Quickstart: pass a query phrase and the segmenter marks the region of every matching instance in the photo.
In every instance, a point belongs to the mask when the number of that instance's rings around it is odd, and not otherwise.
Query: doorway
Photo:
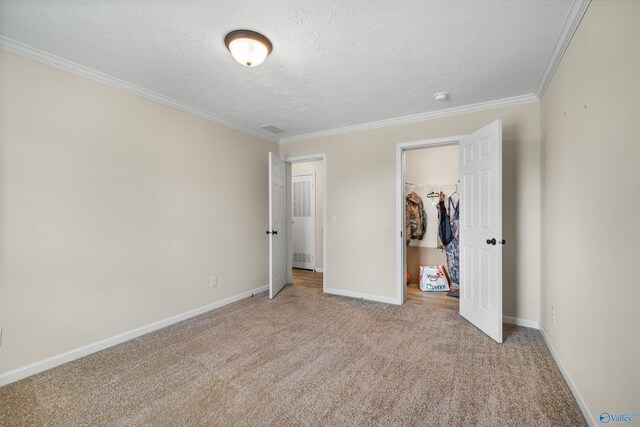
[[[287,269],[289,273],[288,283],[293,283],[293,268],[309,270],[321,278],[323,293],[327,288],[327,237],[326,233],[327,215],[326,201],[327,197],[327,175],[326,154],[322,153],[284,159],[289,172],[287,197],[291,201],[289,206],[290,216],[288,222]],[[305,280],[310,280],[316,283],[318,279],[311,279],[312,273],[304,273]]]
[[[292,179],[291,183],[292,203],[292,234],[293,268],[315,270],[316,266],[316,221],[317,214],[316,209],[316,172],[312,169],[322,167],[322,161],[298,163],[292,165]]]
[[[460,195],[459,220],[459,314],[498,343],[502,343],[502,246],[506,243],[502,236],[502,120],[497,120],[468,135],[396,144],[396,223],[398,235],[396,246],[397,274],[397,304],[404,304],[407,300],[407,232],[413,232],[407,229],[406,183],[407,151],[419,149],[458,145],[459,176],[460,180],[458,191]],[[438,192],[438,201],[444,199]]]
[[[269,250],[269,297],[273,298],[283,289],[285,285],[293,282],[293,263],[294,257],[293,234],[293,169],[302,174],[305,167],[315,167],[314,173],[316,178],[315,205],[316,210],[314,255],[313,260],[315,268],[311,271],[321,277],[323,293],[327,288],[327,241],[326,224],[327,220],[326,189],[327,176],[326,153],[294,157],[283,159],[273,152],[268,152],[269,168],[269,210],[268,214],[269,220],[267,231]],[[305,163],[309,165],[299,165]]]
[[[408,150],[405,154],[405,178],[404,187],[405,205],[407,220],[405,265],[407,281],[407,301],[415,303],[428,303],[434,306],[458,310],[459,306],[459,253],[458,249],[459,237],[459,212],[460,194],[458,190],[459,182],[459,144],[450,144],[432,147],[424,147]]]

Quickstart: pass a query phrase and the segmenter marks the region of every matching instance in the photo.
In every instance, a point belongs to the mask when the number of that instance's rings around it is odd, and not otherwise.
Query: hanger
[[[455,191],[449,196],[449,200],[450,204],[454,202],[453,201],[452,197],[457,194],[458,198],[458,203],[460,199],[460,195],[458,192],[458,184],[456,184],[455,187]],[[447,208],[450,209],[450,205],[448,205]],[[451,212],[448,213],[451,215]],[[459,179],[458,182],[459,184]]]
[[[414,191],[416,184],[411,183],[407,182],[405,182],[405,193],[408,194],[409,194]]]
[[[452,193],[451,194],[449,197],[451,198],[451,196],[455,195],[453,194],[458,194],[458,198],[460,196],[458,192],[458,184],[456,184],[455,187],[455,191]]]

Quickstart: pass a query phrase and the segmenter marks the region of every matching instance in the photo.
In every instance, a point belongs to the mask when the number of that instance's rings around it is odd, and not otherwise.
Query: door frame
[[[286,164],[309,162],[319,160],[323,161],[323,171],[324,175],[323,182],[323,219],[322,223],[323,229],[323,265],[322,269],[323,275],[323,292],[327,292],[328,275],[327,244],[328,240],[327,215],[328,197],[327,174],[327,157],[326,153],[319,153],[317,154],[313,154],[298,156],[293,156],[285,158],[284,160]],[[288,281],[291,282],[292,268],[292,257],[287,256],[287,263]],[[287,194],[290,195],[291,182],[288,178],[285,184],[288,188]],[[288,236],[293,236],[290,232],[291,228],[290,220],[288,224]],[[287,248],[287,254],[289,254],[289,250]]]
[[[317,225],[316,210],[316,175],[315,170],[311,172],[302,172],[294,174],[291,174],[291,178],[298,177],[309,176],[311,177],[313,198],[311,202],[311,209],[313,225],[312,246],[312,254],[313,260],[312,262],[313,266],[312,270],[316,272],[316,229]],[[292,239],[294,237],[292,232]]]
[[[404,304],[407,298],[406,291],[406,246],[404,233],[406,232],[406,214],[404,206],[405,157],[404,155],[406,151],[424,148],[430,148],[442,146],[459,145],[461,140],[467,135],[459,135],[455,136],[406,142],[396,144],[396,230],[397,244],[396,242],[397,283],[395,303],[399,305]]]

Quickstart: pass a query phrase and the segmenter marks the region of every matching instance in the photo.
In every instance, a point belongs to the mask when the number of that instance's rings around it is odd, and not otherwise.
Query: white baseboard
[[[399,303],[396,298],[385,297],[374,295],[355,292],[347,291],[336,289],[330,288],[326,288],[325,293],[335,295],[361,299],[398,305]]]
[[[545,331],[544,327],[541,324],[539,329],[544,339],[546,344],[570,389],[580,408],[586,420],[590,426],[595,427],[598,425],[595,418],[593,417],[570,375],[552,344]]]
[[[132,330],[67,352],[0,375],[0,386],[6,385],[63,364],[118,344],[193,317],[210,311],[240,300],[261,292],[268,290],[269,286],[265,285],[213,303],[137,328]]]
[[[323,267],[316,267],[315,270],[317,272],[323,273],[324,271]]]
[[[503,316],[503,322],[509,324],[531,328],[536,329],[540,329],[540,322],[538,321],[507,316]]]

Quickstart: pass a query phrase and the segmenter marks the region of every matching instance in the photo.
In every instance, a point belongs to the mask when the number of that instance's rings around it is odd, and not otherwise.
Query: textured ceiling
[[[527,94],[535,93],[572,2],[540,0],[518,1],[479,0],[413,1],[372,0],[310,1],[25,1],[0,3],[0,35],[85,66],[200,109],[213,116],[259,134],[274,136],[260,127],[271,124],[285,130],[281,138]],[[222,42],[228,32],[242,27],[264,33],[274,43],[273,52],[261,66],[247,69],[235,62]],[[444,103],[432,99],[437,91],[448,91],[452,97]]]

